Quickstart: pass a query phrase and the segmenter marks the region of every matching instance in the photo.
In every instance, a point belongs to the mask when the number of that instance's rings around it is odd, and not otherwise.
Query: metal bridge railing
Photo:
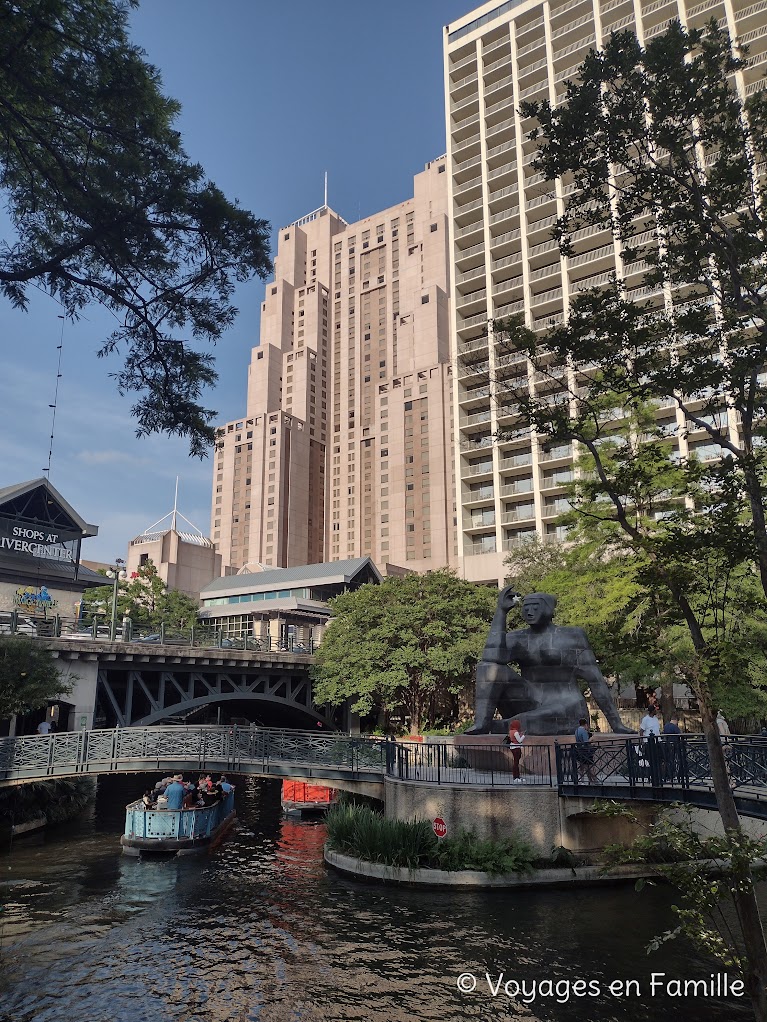
[[[468,784],[493,787],[505,787],[518,784],[553,787],[556,782],[554,747],[550,744],[525,743],[521,750],[518,781],[513,775],[513,755],[508,745],[488,745],[408,744],[392,742],[388,745],[387,775],[400,780],[428,782],[439,784]]]
[[[398,780],[491,787],[532,786],[557,787],[560,795],[612,795],[616,797],[697,801],[701,804],[713,797],[708,751],[702,736],[649,738],[625,737],[594,741],[583,747],[572,744],[532,743],[523,745],[518,782],[513,776],[513,752],[507,745],[406,744],[395,740],[310,731],[230,726],[161,726],[68,732],[16,738],[0,738],[0,781],[22,781],[77,774],[140,771],[215,771],[288,776],[295,769],[300,775],[383,779],[384,775]],[[761,802],[767,816],[767,739],[731,737],[722,739],[731,786],[737,798],[750,802]]]
[[[132,625],[128,618],[118,625],[116,641],[120,643],[135,643],[145,645],[168,645],[192,648],[209,648],[239,650],[268,653],[289,653],[300,656],[313,656],[318,645],[313,639],[303,643],[292,636],[282,639],[265,634],[245,634],[234,636],[200,623],[186,629],[173,629],[162,624],[156,628]],[[14,612],[0,614],[0,633],[39,638],[105,642],[110,641],[110,629],[102,617],[94,616],[88,621],[63,618],[58,615],[33,620]]]
[[[682,735],[641,738],[633,737],[591,742],[585,747],[574,744],[556,745],[557,786],[562,794],[576,794],[583,789],[626,789],[625,796],[631,798],[664,797],[674,792],[713,793],[709,755],[703,735]],[[721,738],[731,788],[737,795],[750,799],[767,799],[767,740],[754,737],[729,736]]]
[[[94,774],[124,770],[167,770],[244,772],[281,773],[292,765],[313,768],[319,773],[326,769],[350,775],[383,775],[386,761],[386,742],[378,739],[359,738],[340,734],[318,734],[314,732],[250,727],[175,726],[166,727],[124,728],[58,733],[50,735],[0,739],[0,780],[27,780],[83,773]]]

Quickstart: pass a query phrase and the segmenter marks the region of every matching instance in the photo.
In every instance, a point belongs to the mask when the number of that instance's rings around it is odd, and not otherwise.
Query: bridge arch
[[[308,664],[253,662],[247,664],[203,665],[192,663],[151,663],[101,664],[98,671],[97,700],[100,718],[119,727],[156,725],[173,717],[185,717],[204,707],[238,703],[268,711],[267,716],[287,719],[299,727],[316,726],[318,722],[331,729],[335,723],[328,709],[314,706]]]
[[[213,706],[226,702],[250,702],[256,707],[270,705],[291,711],[315,725],[319,721],[324,727],[333,728],[334,722],[328,714],[311,706],[307,707],[292,700],[266,694],[248,695],[237,691],[183,700],[156,710],[132,722],[130,726],[141,727],[154,725],[170,717],[184,715],[206,706]]]

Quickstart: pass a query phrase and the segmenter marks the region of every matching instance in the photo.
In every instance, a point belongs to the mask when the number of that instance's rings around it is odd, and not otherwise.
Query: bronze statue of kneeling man
[[[633,733],[629,727],[623,726],[583,628],[553,625],[556,596],[537,592],[521,599],[521,615],[530,627],[506,632],[507,613],[520,602],[520,596],[509,586],[500,592],[497,607],[480,662],[476,669],[475,724],[466,734],[501,733],[507,731],[509,718],[518,718],[526,735],[572,735],[578,726],[579,718],[588,717],[587,703],[578,686],[578,679],[585,681],[614,733]],[[505,720],[494,720],[496,708]],[[516,664],[520,671],[514,670],[509,664]]]

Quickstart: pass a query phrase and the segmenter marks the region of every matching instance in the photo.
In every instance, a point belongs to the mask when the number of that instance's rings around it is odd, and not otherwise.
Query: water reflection
[[[351,1022],[371,1019],[377,1022],[461,1022],[465,1019],[566,1020],[587,1016],[594,1022],[629,1019],[665,1020],[680,1008],[701,1022],[749,1018],[745,1006],[723,1002],[597,998],[558,1005],[550,999],[527,1005],[492,998],[481,976],[486,972],[522,979],[593,979],[606,986],[612,979],[638,977],[646,991],[651,970],[702,978],[711,970],[677,944],[648,961],[643,949],[653,935],[671,924],[666,892],[618,888],[559,893],[430,891],[358,884],[326,870],[322,862],[323,824],[282,819],[277,784],[251,781],[238,786],[240,827],[235,837],[210,856],[196,859],[138,860],[119,854],[122,807],[142,785],[143,778],[111,780],[101,786],[96,814],[74,833],[58,833],[36,848],[17,848],[0,862],[2,969],[0,973],[0,1018],[5,1022],[150,1022]],[[455,981],[462,972],[477,973],[481,984],[473,994],[459,995]]]

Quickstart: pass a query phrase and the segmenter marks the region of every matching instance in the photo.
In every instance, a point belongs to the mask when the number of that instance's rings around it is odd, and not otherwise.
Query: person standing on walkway
[[[520,761],[523,743],[525,736],[522,732],[521,723],[517,718],[511,721],[509,729],[509,744],[512,755],[512,774],[514,783],[521,783],[520,768]]]
[[[716,722],[720,737],[729,737],[731,733],[729,726],[720,708],[717,713]]]
[[[665,779],[672,782],[676,779],[681,780],[681,731],[678,725],[678,717],[673,715],[663,729],[663,744]]]
[[[660,737],[660,722],[657,716],[656,711],[653,707],[649,707],[647,714],[642,719],[640,726],[640,736],[647,738],[651,736]]]
[[[587,718],[580,718],[578,727],[575,732],[575,753],[579,779],[583,778],[584,773],[588,774],[589,783],[597,784],[597,779],[594,764],[594,749],[591,744],[591,735],[587,728]]]

